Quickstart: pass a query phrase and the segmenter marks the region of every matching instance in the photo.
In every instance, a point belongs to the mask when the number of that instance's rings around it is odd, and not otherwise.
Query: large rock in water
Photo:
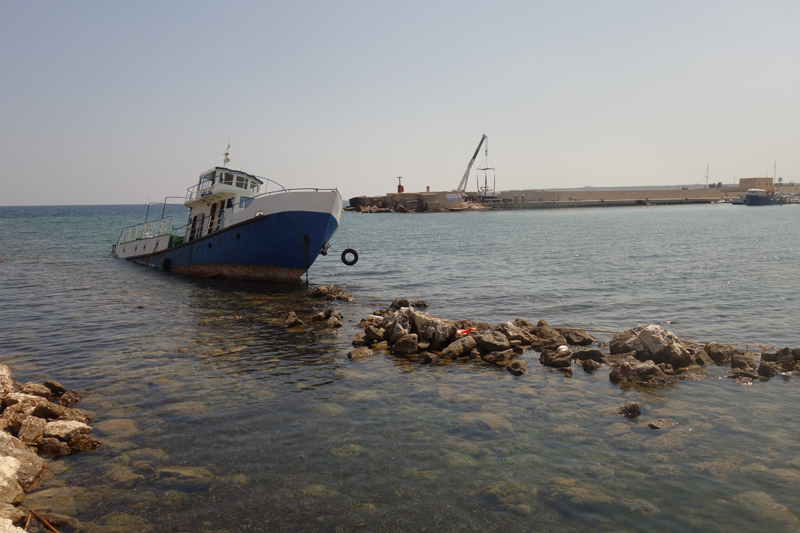
[[[415,334],[409,334],[402,337],[392,346],[391,351],[393,354],[404,355],[417,353],[418,349],[418,336]]]
[[[440,345],[445,345],[452,341],[456,333],[455,323],[452,321],[438,318],[419,312],[414,312],[412,318],[417,330],[420,341]]]
[[[571,364],[573,353],[571,349],[565,345],[561,345],[557,350],[546,349],[541,352],[540,359],[541,364],[557,368],[567,368],[571,367]]]
[[[718,344],[715,341],[705,346],[704,350],[711,360],[718,364],[724,364],[730,362],[736,352],[732,347]]]
[[[565,328],[563,329],[558,329],[569,345],[586,346],[595,342],[597,340],[583,329],[571,329]]]
[[[443,357],[454,359],[469,354],[473,348],[477,346],[476,340],[471,336],[465,336],[458,339],[452,343],[443,350]]]
[[[383,320],[383,327],[385,331],[385,339],[392,343],[396,343],[402,337],[411,333],[411,317],[415,311],[412,307],[403,307],[394,312]]]
[[[506,336],[498,332],[486,332],[477,338],[477,344],[490,352],[495,351],[504,351],[510,349],[511,347],[509,340]]]
[[[667,375],[651,360],[637,363],[621,363],[609,373],[609,380],[615,383],[629,382],[658,385],[672,383],[676,379]]]
[[[688,367],[694,364],[692,353],[674,334],[658,325],[640,325],[617,334],[612,339],[610,345],[611,354],[625,353],[631,351],[636,351],[635,357],[641,361],[652,361],[657,364],[663,363],[670,364],[674,368]]]

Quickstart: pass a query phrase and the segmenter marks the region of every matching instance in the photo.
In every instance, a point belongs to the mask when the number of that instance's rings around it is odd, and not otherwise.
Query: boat
[[[342,209],[342,199],[337,189],[287,189],[275,181],[223,166],[212,168],[200,174],[198,183],[187,189],[183,204],[189,210],[188,221],[182,226],[174,227],[173,216],[165,216],[166,199],[161,219],[144,222],[124,228],[112,250],[112,256],[168,271],[192,276],[286,282],[298,281],[320,255],[326,255],[330,240],[338,227]],[[226,151],[224,165],[230,160]]]
[[[771,190],[753,188],[748,190],[745,196],[746,200],[748,206],[769,205],[781,205],[786,204],[786,198],[780,193],[776,193]]]
[[[745,196],[744,195],[740,195],[736,197],[731,199],[730,203],[734,205],[747,205],[747,200]]]

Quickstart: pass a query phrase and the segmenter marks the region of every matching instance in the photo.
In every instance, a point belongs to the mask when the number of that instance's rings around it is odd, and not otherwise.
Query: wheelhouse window
[[[247,181],[245,177],[241,176],[237,176],[236,179],[236,187],[240,188],[247,189]]]
[[[233,175],[230,173],[225,173],[224,176],[224,184],[228,185],[232,185],[233,183]]]
[[[252,182],[251,180],[250,185],[250,191],[258,193],[260,189],[256,182]]]

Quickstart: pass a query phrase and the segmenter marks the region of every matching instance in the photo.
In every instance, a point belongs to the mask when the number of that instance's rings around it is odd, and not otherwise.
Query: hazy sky
[[[482,134],[488,135],[498,189],[703,183],[710,163],[710,181],[732,183],[738,177],[773,175],[773,161],[784,181],[800,182],[800,1],[499,1],[177,2],[1,1],[0,6],[0,152],[4,169],[0,178],[0,205],[99,204],[159,202],[166,196],[182,195],[204,170],[223,163],[220,153],[231,140],[231,167],[274,179],[289,187],[338,187],[344,197],[393,191],[401,175],[407,191],[455,189]]]

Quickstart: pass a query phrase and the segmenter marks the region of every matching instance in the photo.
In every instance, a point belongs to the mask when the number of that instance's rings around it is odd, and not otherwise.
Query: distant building
[[[773,178],[769,177],[757,177],[753,178],[741,178],[739,181],[739,191],[745,191],[752,188],[763,189],[773,189]]]

